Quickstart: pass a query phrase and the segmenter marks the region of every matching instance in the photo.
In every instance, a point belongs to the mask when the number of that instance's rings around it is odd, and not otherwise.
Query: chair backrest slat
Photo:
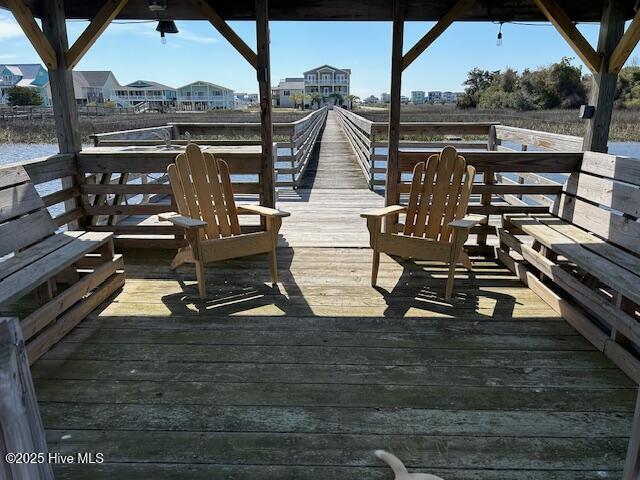
[[[235,202],[228,165],[225,160],[219,159],[217,163],[222,185],[222,187],[230,223],[231,230],[232,234],[237,235],[241,234],[240,225],[239,225],[237,208]]]
[[[475,167],[467,166],[464,157],[458,155],[454,147],[445,147],[441,153],[431,155],[426,162],[419,162],[414,169],[414,175],[409,196],[409,203],[407,207],[407,216],[403,233],[407,235],[430,238],[435,240],[450,241],[451,229],[447,226],[452,220],[461,218],[466,214],[475,173]]]
[[[433,184],[438,164],[438,155],[431,155],[428,159],[425,166],[425,173],[421,183],[419,191],[420,193],[418,211],[414,228],[410,235],[423,237],[425,228],[433,190]]]
[[[229,222],[227,208],[225,202],[219,177],[219,171],[216,159],[210,154],[205,154],[205,161],[207,165],[207,170],[209,178],[209,182],[213,197],[213,202],[215,206],[215,212],[217,217],[220,233],[223,237],[227,237],[231,235],[231,230]]]
[[[54,234],[56,228],[50,215],[30,178],[24,168],[20,166],[7,168],[0,177],[0,256],[16,252]]]
[[[228,166],[223,160],[215,159],[210,153],[202,152],[198,146],[190,143],[184,153],[177,155],[175,164],[171,164],[167,169],[172,187],[174,198],[180,214],[208,222],[205,231],[205,238],[211,239],[241,234]]]

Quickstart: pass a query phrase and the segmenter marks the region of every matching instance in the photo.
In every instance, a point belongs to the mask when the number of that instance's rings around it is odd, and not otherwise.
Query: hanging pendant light
[[[500,22],[499,31],[497,35],[497,39],[496,44],[498,46],[502,46],[503,42],[502,28],[503,22]]]
[[[177,34],[178,30],[176,25],[174,21],[170,20],[160,20],[157,26],[156,31],[160,32],[162,44],[166,44],[165,34]]]

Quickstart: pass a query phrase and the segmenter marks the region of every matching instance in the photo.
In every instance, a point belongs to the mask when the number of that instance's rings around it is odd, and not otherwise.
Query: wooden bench
[[[121,255],[114,255],[112,234],[105,232],[70,231],[58,233],[50,215],[24,168],[19,165],[0,170],[0,303],[3,309],[17,309],[21,317],[21,325],[29,359],[32,363],[49,349],[102,302],[124,284],[123,260]],[[35,296],[37,307],[24,312],[29,293]]]
[[[571,324],[633,379],[640,383],[640,314],[640,222],[640,160],[590,152],[585,152],[580,171],[570,175],[560,195],[547,214],[507,215],[503,216],[503,228],[499,230],[500,242],[499,259],[562,315]]]

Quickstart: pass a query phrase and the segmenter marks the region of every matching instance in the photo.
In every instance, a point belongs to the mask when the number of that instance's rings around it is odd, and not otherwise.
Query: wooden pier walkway
[[[342,129],[337,122],[333,111],[329,111],[325,126],[299,188],[295,191],[279,191],[277,205],[280,209],[291,212],[292,216],[283,223],[280,246],[303,247],[368,247],[369,239],[365,220],[360,218],[360,213],[365,210],[383,206],[383,197],[379,194],[369,190],[366,179],[357,163],[356,157]]]

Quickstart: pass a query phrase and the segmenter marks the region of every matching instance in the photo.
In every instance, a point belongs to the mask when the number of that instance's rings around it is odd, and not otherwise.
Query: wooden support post
[[[632,426],[623,476],[623,480],[638,480],[640,477],[640,392],[637,399]]]
[[[67,69],[66,56],[68,49],[68,41],[65,20],[63,0],[44,0],[43,11],[44,15],[42,19],[43,31],[54,50],[58,60],[57,69],[49,70],[49,79],[58,141],[60,153],[75,153],[81,151],[81,141],[80,137],[77,110],[73,86],[72,72]]]
[[[624,32],[624,18],[619,3],[613,0],[605,3],[600,26],[598,45],[598,51],[602,56],[602,62],[598,73],[593,74],[590,102],[595,108],[595,112],[593,117],[587,121],[586,131],[583,142],[583,151],[606,152],[617,80],[617,73],[609,73],[609,61]]]
[[[401,102],[401,81],[403,66],[403,46],[404,28],[405,0],[393,0],[393,23],[392,46],[390,102],[388,129],[388,147],[385,198],[385,206],[397,204],[399,200],[398,184],[400,180],[399,167],[400,114]],[[397,221],[397,214],[386,218],[385,228],[387,232],[394,232]]]
[[[268,0],[255,0],[256,18],[257,56],[257,77],[259,89],[259,99],[261,119],[261,136],[262,154],[261,177],[262,185],[261,204],[270,207],[275,207],[274,175],[272,117],[272,108],[270,74],[270,66]]]
[[[22,0],[7,0],[6,4],[12,13],[25,34],[48,69],[55,69],[57,65],[56,53],[50,42],[46,37],[36,22],[32,13]]]
[[[0,464],[0,477],[9,480],[50,480],[54,478],[50,463],[46,461],[48,453],[45,434],[38,408],[19,320],[15,318],[0,318],[0,426],[0,454],[4,460]],[[44,455],[45,461],[32,463],[24,462],[10,464],[4,461],[5,454],[18,452],[40,454]]]
[[[51,69],[48,71],[56,130],[60,153],[78,153],[82,148],[76,101],[74,93],[72,71],[67,67],[66,58],[68,50],[68,43],[63,0],[43,0],[43,15],[42,20],[43,32],[56,53],[58,65],[56,69]],[[65,200],[65,210],[69,211],[79,206],[77,199]],[[74,178],[62,178],[62,189],[74,187]],[[69,223],[71,229],[78,227],[78,221]]]

